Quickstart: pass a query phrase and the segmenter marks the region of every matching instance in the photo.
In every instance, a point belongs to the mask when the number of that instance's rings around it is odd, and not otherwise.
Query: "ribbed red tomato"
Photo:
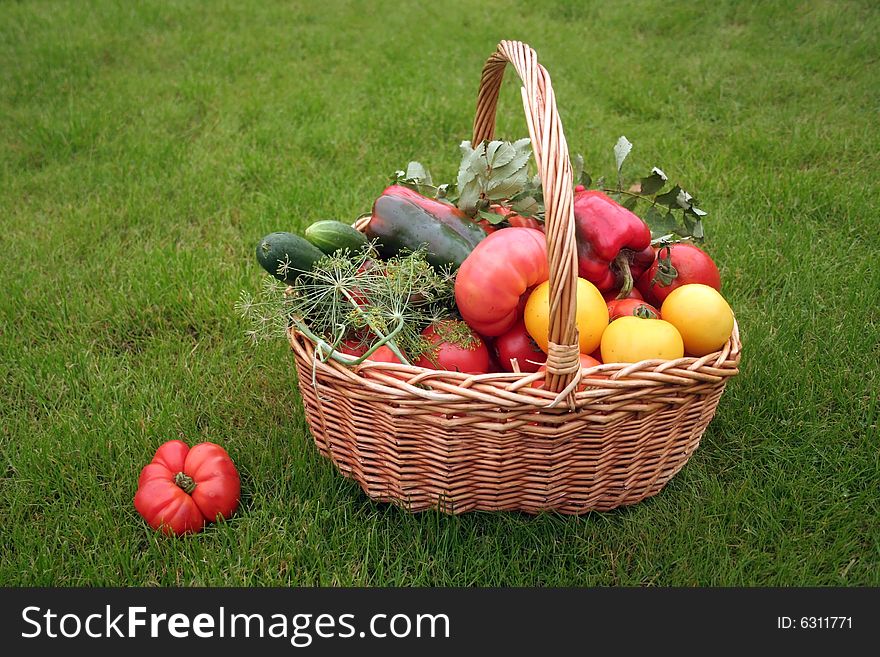
[[[238,507],[240,494],[240,478],[234,464],[225,449],[215,443],[203,442],[191,448],[180,440],[171,440],[159,447],[151,462],[143,468],[138,481],[138,488],[134,498],[134,507],[154,529],[160,529],[167,534],[195,533],[202,530],[206,522],[214,522],[218,517],[229,518]]]
[[[479,334],[492,337],[501,335],[512,328],[521,314],[521,298],[531,288],[547,280],[549,276],[545,237],[542,232],[529,228],[510,227],[493,233],[481,241],[463,262],[456,277],[455,288],[456,303],[463,319]]]

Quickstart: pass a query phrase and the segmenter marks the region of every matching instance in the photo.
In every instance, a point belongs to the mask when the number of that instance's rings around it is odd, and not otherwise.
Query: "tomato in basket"
[[[656,307],[660,307],[665,299],[674,290],[684,285],[697,283],[709,286],[720,292],[721,286],[720,273],[712,258],[704,251],[695,245],[687,243],[679,243],[658,249],[654,263],[638,278],[636,285],[643,297]]]
[[[403,363],[393,352],[388,346],[383,345],[367,357],[367,360],[376,362],[393,363]]]
[[[579,338],[579,348],[582,353],[590,353],[599,346],[601,337],[608,324],[609,318],[607,305],[597,287],[585,279],[578,278],[576,292],[576,322]],[[546,351],[549,349],[550,302],[550,289],[548,281],[535,288],[529,297],[524,310],[524,319],[527,330],[541,348]]]
[[[531,373],[537,371],[546,360],[546,355],[527,332],[524,322],[519,321],[515,326],[502,335],[497,337],[495,341],[495,348],[500,364],[504,371],[513,372],[513,360],[516,360],[520,372]]]
[[[434,348],[422,355],[414,364],[424,368],[462,372],[472,374],[488,373],[490,366],[490,353],[484,341],[463,322],[452,320],[446,320],[426,327],[422,334]]]
[[[626,316],[611,322],[603,334],[601,341],[601,354],[603,363],[634,363],[639,361],[656,359],[669,360],[680,358],[684,355],[684,347],[682,338],[675,326],[661,319],[647,319],[636,316]]]
[[[710,286],[698,284],[689,284],[677,288],[666,297],[661,310],[665,318],[677,328],[681,334],[686,352],[696,356],[702,356],[721,349],[730,337],[734,326],[734,315],[728,303],[719,292]]]
[[[619,289],[614,289],[609,291],[603,292],[603,298],[608,302],[615,300],[617,300],[621,290]],[[643,296],[635,286],[630,289],[629,293],[622,299],[634,299],[643,300]]]
[[[658,310],[643,300],[632,298],[627,298],[623,299],[615,299],[607,302],[607,306],[609,313],[609,323],[621,317],[630,316],[636,316],[651,319],[659,319],[661,316]]]
[[[494,232],[478,244],[462,264],[457,275],[455,285],[455,300],[462,318],[478,333],[492,337],[501,335],[511,329],[519,318],[521,298],[531,288],[547,280],[549,276],[545,235],[540,231],[530,228],[511,227]]]
[[[590,355],[581,353],[579,356],[580,365],[582,370],[601,365],[602,363],[598,360]],[[533,388],[543,388],[545,381],[543,378],[531,384]],[[583,391],[587,386],[583,382],[578,386],[577,391]],[[593,374],[591,378],[606,378],[608,375]],[[542,373],[546,371],[546,365],[542,365],[537,371]]]

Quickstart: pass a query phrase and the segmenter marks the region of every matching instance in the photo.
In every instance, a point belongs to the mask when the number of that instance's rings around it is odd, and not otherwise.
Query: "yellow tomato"
[[[663,320],[655,319],[645,319],[635,316],[624,316],[612,322],[605,331],[601,340],[601,355],[604,363],[635,363],[643,360],[656,359],[670,360],[683,357],[684,351],[682,337],[673,325]]]
[[[609,317],[606,302],[595,285],[585,279],[577,278],[577,304],[576,323],[579,334],[580,353],[591,354],[599,345],[602,334],[608,325]],[[545,353],[548,352],[550,307],[549,296],[549,280],[534,288],[526,303],[524,311],[524,322],[528,333]]]
[[[729,305],[719,292],[713,288],[702,284],[686,284],[672,291],[663,302],[661,310],[661,317],[675,326],[682,336],[686,352],[696,356],[702,356],[720,350],[730,337],[733,329],[734,315]]]

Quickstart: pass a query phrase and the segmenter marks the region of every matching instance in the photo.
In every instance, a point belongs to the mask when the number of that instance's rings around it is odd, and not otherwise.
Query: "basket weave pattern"
[[[577,332],[574,319],[577,270],[574,231],[571,165],[549,78],[532,49],[522,43],[502,41],[483,69],[474,126],[474,144],[493,137],[496,102],[506,63],[512,63],[523,82],[522,93],[532,145],[544,189],[551,293],[550,355],[546,375],[514,373],[471,375],[368,360],[355,369],[316,357],[313,343],[293,328],[289,333],[307,420],[318,449],[345,475],[354,478],[371,499],[399,504],[412,511],[436,508],[452,514],[475,510],[577,513],[608,510],[640,501],[660,491],[691,457],[713,416],[728,379],[738,373],[741,346],[737,325],[723,350],[700,358],[603,365],[582,371],[578,367]]]

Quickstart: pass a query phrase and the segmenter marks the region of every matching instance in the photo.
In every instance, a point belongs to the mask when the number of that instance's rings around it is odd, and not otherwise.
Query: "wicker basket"
[[[345,475],[354,478],[372,500],[397,503],[411,511],[433,508],[455,514],[473,510],[581,513],[633,504],[659,492],[693,454],[717,406],[728,378],[738,373],[741,344],[736,326],[723,350],[700,358],[605,365],[579,370],[574,293],[577,275],[571,166],[550,80],[531,47],[516,41],[502,41],[482,71],[472,143],[493,138],[496,106],[505,66],[511,62],[523,83],[522,94],[533,150],[544,188],[551,295],[550,351],[544,388],[531,387],[544,374],[467,374],[368,361],[355,368],[316,359],[313,343],[294,329],[289,334],[307,419],[318,449]]]

